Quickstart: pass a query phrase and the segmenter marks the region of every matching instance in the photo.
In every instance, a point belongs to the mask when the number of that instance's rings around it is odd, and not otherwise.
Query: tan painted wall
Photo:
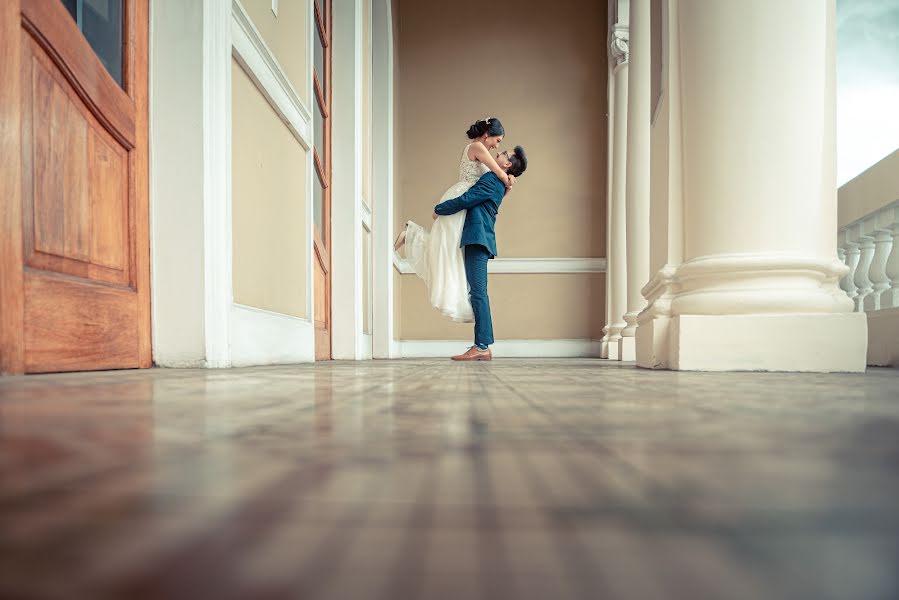
[[[269,48],[284,71],[300,98],[309,106],[309,99],[307,95],[307,61],[311,61],[311,57],[307,57],[308,38],[307,0],[282,0],[279,4],[279,14],[276,19],[271,10],[271,0],[241,0],[244,7]]]
[[[899,150],[896,150],[862,173],[839,188],[838,195],[838,227],[842,227],[873,212],[891,202],[899,199]]]
[[[395,225],[398,229],[408,218],[429,225],[432,208],[446,189],[457,180],[459,155],[468,140],[463,133],[474,119],[498,115],[508,132],[503,147],[525,146],[531,163],[512,194],[505,199],[496,227],[500,257],[601,257],[605,256],[607,139],[606,134],[607,81],[606,4],[592,0],[522,1],[512,5],[474,0],[401,2],[399,8],[397,91],[397,157]],[[601,322],[594,328],[591,313],[602,319],[604,298],[588,309],[581,294],[589,287],[585,282],[602,279],[596,275],[549,276],[507,275],[490,277],[490,290],[498,339],[586,339],[601,336]],[[397,291],[405,309],[396,313],[401,339],[471,338],[471,327],[448,324],[426,305],[424,288],[414,275],[406,275]],[[555,314],[536,325],[528,315],[540,313],[528,307],[544,307]],[[473,14],[482,25],[473,28]]]
[[[605,274],[494,274],[488,279],[495,339],[601,339],[604,324]],[[414,276],[403,276],[402,305],[405,314],[415,314],[420,318],[404,319],[401,339],[418,340],[471,340],[474,327],[470,324],[458,324],[441,317],[438,312],[429,305],[423,283]]]
[[[309,259],[304,244],[306,183],[308,179],[306,153],[237,62],[232,59],[232,187],[233,225],[233,286],[235,302],[297,317],[307,317],[305,285],[306,270]]]

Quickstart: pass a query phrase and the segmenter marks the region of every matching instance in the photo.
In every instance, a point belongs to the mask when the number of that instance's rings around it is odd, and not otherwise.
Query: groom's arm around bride
[[[491,172],[484,175],[466,192],[461,196],[446,201],[436,206],[434,210],[435,214],[445,216],[454,214],[462,210],[467,210],[492,199],[496,204],[496,209],[502,200],[506,188],[495,174]]]

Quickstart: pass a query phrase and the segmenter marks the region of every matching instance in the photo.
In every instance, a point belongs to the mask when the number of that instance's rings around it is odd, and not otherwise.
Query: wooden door
[[[0,178],[3,190],[0,211],[0,372],[9,373],[135,368],[151,366],[148,225],[147,86],[148,0],[1,0],[0,5]]]
[[[315,11],[317,35],[314,44],[314,62],[313,85],[316,102],[313,111],[314,146],[313,150],[316,175],[314,179],[314,240],[315,254],[314,263],[316,360],[329,360],[331,356],[331,235],[331,115],[331,0],[315,0]]]

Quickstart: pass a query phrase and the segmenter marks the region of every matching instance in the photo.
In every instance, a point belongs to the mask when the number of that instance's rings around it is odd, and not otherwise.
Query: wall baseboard
[[[276,364],[290,364],[314,361],[314,324],[309,320],[234,303],[231,312],[231,367]]]
[[[496,358],[599,358],[601,349],[601,340],[499,340],[491,347]],[[396,340],[399,358],[446,358],[464,352],[472,343],[465,340]]]

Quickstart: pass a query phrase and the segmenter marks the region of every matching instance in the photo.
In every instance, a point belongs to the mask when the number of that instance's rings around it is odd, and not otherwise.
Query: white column
[[[627,305],[626,211],[625,185],[626,169],[628,96],[628,26],[616,25],[612,33],[611,53],[615,61],[612,84],[613,94],[611,111],[614,120],[612,124],[612,145],[610,177],[607,278],[609,283],[607,300],[609,317],[608,330],[608,358],[621,361],[621,332],[625,325],[623,318]]]
[[[706,0],[678,0],[682,145],[684,262],[671,270],[668,296],[670,369],[700,370],[864,371],[868,331],[865,315],[852,312],[852,303],[837,283],[848,270],[836,253],[835,66],[835,0],[754,0],[750,2],[710,2]],[[771,60],[759,60],[763,50]]]
[[[892,246],[892,231],[885,229],[876,229],[873,233],[874,252],[869,273],[869,277],[872,283],[872,291],[864,300],[864,308],[865,312],[880,310],[882,306],[881,295],[890,288],[890,280],[886,273],[886,265]]]
[[[623,315],[627,326],[621,331],[620,350],[620,359],[632,361],[636,359],[635,337],[637,324],[637,316],[647,303],[640,292],[649,279],[650,242],[649,238],[650,164],[650,7],[649,0],[631,0],[630,6],[628,50],[629,54],[627,133],[626,202],[627,292],[627,312]]]

